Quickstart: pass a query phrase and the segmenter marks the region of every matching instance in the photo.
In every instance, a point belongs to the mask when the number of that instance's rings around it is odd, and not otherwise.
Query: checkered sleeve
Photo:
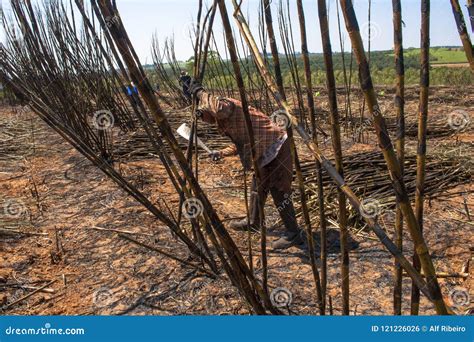
[[[234,143],[220,150],[220,152],[222,155],[223,156],[232,156],[237,155],[237,148]]]

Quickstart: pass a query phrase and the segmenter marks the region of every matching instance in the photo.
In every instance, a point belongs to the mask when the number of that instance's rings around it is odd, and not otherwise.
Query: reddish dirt
[[[191,314],[249,314],[251,310],[225,276],[215,280],[199,275],[194,270],[155,252],[136,245],[119,237],[116,231],[132,232],[135,237],[184,259],[190,257],[187,249],[139,203],[129,196],[31,113],[17,115],[18,107],[2,106],[0,120],[4,125],[7,119],[15,130],[0,131],[0,258],[0,314],[53,315],[102,314],[162,315]],[[469,278],[439,278],[447,303],[455,304],[456,313],[465,313],[472,307],[474,263],[471,252],[474,246],[474,211],[473,184],[449,188],[450,193],[464,192],[468,194],[447,196],[427,202],[425,217],[425,235],[439,273],[469,273]],[[392,314],[392,258],[375,237],[369,234],[352,234],[355,248],[350,251],[351,314]],[[306,251],[294,247],[281,253],[268,249],[270,288],[284,287],[291,291],[293,298],[289,311],[298,314],[317,314],[314,284]],[[223,220],[245,215],[240,162],[236,158],[228,158],[225,163],[213,164],[204,159],[200,160],[200,182]],[[153,202],[165,209],[164,202],[176,213],[179,201],[160,163],[155,158],[121,164],[121,169]],[[341,303],[338,240],[338,230],[330,225],[329,243],[328,294],[332,297],[334,314],[341,314]],[[433,94],[429,118],[442,118],[456,109],[464,110],[473,119],[472,90],[465,90],[463,101],[453,102],[449,89]],[[436,151],[441,146],[458,151],[466,163],[472,163],[472,123],[466,132],[447,137],[430,139],[427,153]],[[347,135],[344,139],[344,153],[371,151],[377,148],[375,140],[370,137],[363,143],[354,143]],[[261,277],[259,235],[254,233],[251,237],[254,253],[253,263],[257,277]],[[241,251],[246,255],[248,233],[230,231]],[[410,280],[405,278],[403,290],[403,313],[409,313]],[[407,114],[416,114],[417,100],[414,90],[407,103]],[[393,216],[390,212],[382,220],[389,235],[393,237]],[[265,212],[272,223],[278,214],[269,201]],[[434,314],[434,308],[422,297],[422,314]],[[269,242],[277,237],[282,228],[277,226],[269,230]],[[406,235],[405,255],[411,256],[412,246]],[[15,304],[18,300],[45,284],[44,289]],[[391,95],[384,95],[382,99],[390,112]],[[471,222],[467,217],[463,198],[470,210]],[[330,156],[330,142],[323,148]],[[327,111],[327,103],[323,102],[318,105]],[[408,146],[414,148],[415,140],[409,140]],[[309,157],[302,149],[303,158]]]

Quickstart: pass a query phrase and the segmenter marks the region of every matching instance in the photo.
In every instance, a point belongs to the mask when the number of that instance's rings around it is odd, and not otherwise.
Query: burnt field
[[[34,5],[29,1],[10,0],[2,20],[4,37],[0,47],[0,76],[2,101],[0,119],[0,315],[472,315],[474,247],[472,170],[473,166],[474,50],[470,37],[464,11],[457,0],[448,3],[454,24],[448,40],[458,46],[432,46],[430,0],[421,0],[421,7],[408,11],[421,14],[421,20],[406,26],[400,0],[393,0],[391,12],[381,19],[391,23],[380,33],[368,1],[367,20],[360,18],[360,2],[341,0],[331,7],[325,0],[317,0],[317,27],[306,27],[304,2],[260,0],[253,14],[258,14],[258,23],[237,0],[196,1],[192,24],[184,27],[190,57],[179,59],[174,37],[152,34],[146,55],[131,37],[136,27],[123,18],[115,1],[45,1]],[[389,31],[390,49],[373,51],[372,36]],[[413,32],[419,33],[419,48],[411,48],[411,40]],[[309,41],[318,43],[314,53],[308,50]],[[459,69],[445,66],[459,62]]]
[[[0,183],[2,202],[0,221],[0,306],[3,314],[51,315],[104,314],[158,315],[203,314],[249,314],[253,311],[225,275],[215,275],[202,272],[197,267],[205,267],[176,236],[142,205],[124,191],[34,115],[27,106],[1,106]],[[428,153],[424,231],[445,300],[459,314],[466,314],[472,307],[473,265],[473,189],[471,175],[473,156],[472,124],[452,127],[452,121],[462,114],[472,119],[473,89],[431,88],[428,127]],[[359,217],[355,208],[349,207],[350,314],[393,314],[393,258]],[[369,125],[343,127],[341,131],[346,179],[357,195],[370,199],[377,205],[377,219],[389,237],[394,237],[395,199],[373,131]],[[173,217],[179,217],[180,199],[168,177],[166,171],[141,130],[117,136],[114,146],[114,168],[156,206]],[[268,285],[270,291],[279,290],[285,301],[290,294],[292,300],[282,310],[287,314],[313,314],[318,311],[313,275],[307,249],[296,247],[276,252],[268,247]],[[199,155],[199,181],[226,227],[230,219],[245,217],[244,176],[237,156],[213,164],[202,151]],[[342,312],[339,233],[336,190],[325,174],[324,183],[327,219],[328,254],[327,259],[328,307],[334,315]],[[409,131],[415,124],[418,98],[416,89],[409,89],[406,96],[407,136],[406,147],[406,182],[412,202],[414,197],[416,134]],[[312,158],[303,148],[299,148],[316,247],[320,241],[316,183]],[[251,246],[255,279],[262,279],[260,234],[228,230],[247,263]],[[267,238],[269,242],[276,238],[283,228],[273,205],[266,205]],[[213,148],[227,145],[226,139],[219,138],[214,128],[201,125],[199,137]],[[387,88],[380,101],[389,124],[394,118],[391,90]],[[187,112],[164,108],[174,130],[186,119]],[[411,282],[407,275],[403,278],[403,312],[409,310]],[[294,200],[300,223],[304,226],[296,180]],[[422,297],[420,312],[434,315],[434,309],[427,299]],[[406,230],[403,249],[406,255],[412,255],[413,246]],[[319,113],[329,112],[327,101],[321,100],[316,103]],[[192,230],[190,220],[182,219],[179,227],[190,234]],[[320,143],[322,150],[331,157],[330,140]],[[316,248],[316,266],[321,267],[320,254]],[[328,116],[321,128],[329,131]],[[188,143],[178,140],[184,152]],[[358,109],[359,102],[354,97],[353,106]]]

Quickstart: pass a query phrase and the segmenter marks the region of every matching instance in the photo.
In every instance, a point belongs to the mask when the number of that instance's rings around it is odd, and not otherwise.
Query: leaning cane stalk
[[[468,12],[470,20],[471,26],[471,31],[474,32],[474,0],[467,0],[467,4]]]
[[[325,210],[323,181],[322,166],[320,160],[316,158],[315,162],[317,171],[317,181],[318,207],[320,223],[320,249],[321,271],[321,287],[322,305],[325,311],[326,310],[327,276],[327,227]],[[317,139],[315,136],[315,130],[313,130],[313,140],[317,144]]]
[[[247,238],[247,247],[248,251],[249,267],[251,272],[254,273],[253,259],[252,238],[252,233],[250,227],[250,222],[249,224]],[[246,217],[249,222],[250,219],[249,203],[248,196],[248,181],[246,169],[244,167],[244,193],[245,203]]]
[[[300,29],[301,47],[301,53],[304,65],[306,88],[307,102],[310,113],[310,119],[312,130],[315,133],[316,121],[316,111],[315,109],[313,92],[311,74],[310,62],[309,57],[309,53],[307,45],[307,37],[304,10],[302,0],[297,0],[297,6],[299,22]]]
[[[265,294],[251,273],[237,247],[227,232],[212,206],[209,200],[194,177],[187,161],[180,148],[164,114],[156,98],[153,94],[151,87],[147,78],[137,63],[139,61],[134,59],[126,34],[121,20],[116,20],[111,23],[108,28],[121,55],[129,70],[132,80],[136,83],[143,98],[147,104],[152,114],[163,137],[168,143],[179,165],[193,192],[201,202],[205,210],[204,213],[207,220],[213,227],[232,266],[232,272],[226,270],[230,278],[234,279],[234,283],[252,306],[256,313],[265,315],[266,311],[259,300],[259,296],[264,299]],[[109,0],[99,0],[102,16],[112,18],[118,15]]]
[[[338,174],[335,168],[332,164],[322,153],[318,147],[298,122],[287,103],[283,100],[273,79],[266,66],[244,17],[237,7],[234,16],[241,31],[249,46],[260,75],[265,82],[267,86],[272,92],[275,99],[280,106],[284,108],[292,125],[301,137],[306,146],[316,159],[320,161],[322,166],[326,171],[336,185],[342,190],[353,207],[360,212],[362,207],[359,199],[345,182],[343,178]],[[415,270],[413,266],[403,255],[392,241],[387,235],[384,230],[374,219],[367,217],[363,217],[369,227],[379,239],[386,248],[400,263],[414,281],[421,286],[422,291],[433,303],[434,301],[431,295],[433,291],[432,286],[427,284],[419,272]]]
[[[396,77],[396,89],[395,104],[397,111],[397,126],[396,145],[397,157],[399,161],[402,177],[404,174],[404,166],[405,154],[404,150],[405,140],[405,128],[404,105],[404,69],[402,23],[402,12],[400,0],[392,0],[393,12],[394,38],[394,49]],[[401,315],[402,293],[402,269],[399,263],[395,260],[394,271],[394,275],[395,279],[394,284],[393,303],[394,315]],[[399,205],[397,204],[396,212],[395,233],[395,242],[399,250],[403,251],[403,217]]]
[[[421,42],[420,65],[420,91],[419,100],[418,123],[418,137],[417,160],[416,185],[415,202],[415,213],[420,233],[423,234],[423,219],[426,166],[427,134],[428,101],[429,91],[429,53],[430,45],[429,41],[430,15],[430,0],[421,0]],[[420,294],[415,284],[412,284],[411,303],[411,315],[418,315],[419,311]],[[414,252],[413,261],[414,266],[419,270],[421,267],[419,257]]]
[[[195,55],[194,59],[195,63],[194,68],[194,78],[201,81],[204,77],[205,67],[207,58],[212,30],[216,9],[216,5],[215,3],[208,14],[210,16],[210,21],[207,29],[207,33],[204,48],[204,52],[202,48],[204,34],[205,32],[207,15],[201,31],[201,24],[200,26],[202,7],[202,1],[200,1],[197,19],[197,23],[195,47]],[[195,167],[195,176],[197,181],[199,180],[198,175],[198,146],[197,142],[198,136],[198,122],[195,116],[192,121],[191,135],[189,141],[186,154],[187,159],[192,168],[192,163],[193,155],[192,151],[194,143]],[[198,220],[192,219],[191,223],[196,236],[199,242],[210,256],[211,254],[207,242],[202,233]],[[192,112],[193,114],[197,105],[195,99],[192,104]],[[180,209],[183,203],[180,200]],[[180,199],[184,201],[184,196]]]
[[[345,90],[346,94],[345,95],[345,128],[346,132],[349,122],[349,115],[352,124],[351,102],[350,97],[349,84],[347,72],[345,56],[344,43],[342,36],[342,32],[340,18],[340,14],[339,3],[336,1],[337,13],[338,33],[342,65],[342,69],[343,73]]]
[[[265,17],[265,24],[267,29],[270,46],[271,51],[276,83],[278,87],[280,93],[284,100],[286,99],[281,70],[279,55],[273,25],[271,6],[271,0],[262,0],[264,9]]]
[[[297,176],[301,202],[301,206],[306,228],[306,232],[308,244],[308,251],[313,275],[313,279],[315,283],[317,303],[320,315],[324,315],[325,310],[324,305],[320,275],[316,265],[314,241],[309,211],[306,196],[303,177],[300,163],[291,127],[289,127],[287,131],[289,140],[291,145],[291,153],[294,161],[296,174]]]
[[[309,247],[308,250],[316,290],[317,304],[321,315],[324,311],[320,278],[319,272],[316,266],[316,262],[314,252],[314,242],[311,225],[308,204],[307,204],[305,188],[301,167],[294,139],[293,132],[290,125],[287,130],[291,153],[294,163],[296,176],[300,193],[301,207],[305,224],[307,239]],[[292,29],[291,24],[285,15],[283,8],[283,2],[280,2],[279,15],[279,22],[281,35],[286,58],[290,68],[298,105],[300,112],[299,116],[301,121],[305,122],[305,111],[301,85],[298,75],[298,70],[296,58],[294,51],[292,36]],[[289,17],[289,3],[287,0],[287,11],[286,13]],[[285,32],[283,29],[284,27],[288,29]]]
[[[336,170],[339,175],[343,178],[342,150],[341,145],[339,115],[337,104],[336,83],[334,73],[331,44],[330,40],[327,13],[326,0],[318,0],[318,11],[322,41],[323,45],[324,60],[326,69],[326,82],[329,99],[331,126],[332,143],[335,158]],[[344,193],[338,188],[339,217],[340,235],[341,261],[342,294],[343,302],[343,315],[349,315],[349,291],[350,287],[349,280],[349,256],[347,246],[348,233],[347,224],[346,199]]]
[[[222,266],[227,272],[232,281],[235,282],[230,266],[221,251],[222,246],[219,243],[212,229],[208,229],[209,225],[200,217],[201,225],[205,227],[211,241],[213,243],[217,253],[221,259],[222,262]],[[191,193],[186,184],[185,180],[182,180],[176,167],[167,154],[166,152],[162,154],[169,160],[171,165],[169,175],[173,174],[179,177],[181,189],[184,195],[191,198]],[[110,34],[107,30],[104,19],[100,15],[100,10],[96,3],[92,2],[93,7],[96,14],[100,21],[104,31],[110,36]],[[150,137],[154,137],[156,139],[159,146],[163,146],[163,143],[154,128],[149,127],[147,131]],[[130,49],[132,55],[137,61],[138,58],[125,31],[124,38]],[[210,265],[211,269],[216,270],[215,262],[214,262],[212,254],[209,254],[209,260],[208,264]],[[147,118],[146,110],[140,98],[136,99],[142,112],[146,114]],[[207,258],[199,248],[200,256],[206,261]],[[200,223],[196,220],[192,220],[193,228]],[[145,128],[150,125],[147,120],[143,120]],[[202,236],[201,231],[197,232],[199,225],[195,231],[200,236]],[[208,251],[207,247],[207,243],[204,243],[205,250]],[[116,14],[117,18],[121,18],[118,12]],[[118,54],[114,56],[118,59]],[[180,201],[180,209],[182,204]],[[140,67],[138,71],[142,70]],[[190,168],[192,167],[190,163]],[[206,241],[200,239],[204,242]]]
[[[306,125],[303,95],[299,74],[299,69],[295,53],[291,19],[290,18],[290,11],[289,0],[286,0],[286,11],[284,8],[284,0],[280,0],[278,11],[278,20],[281,40],[286,60],[293,85],[292,89],[294,94],[293,95],[299,108],[298,117],[299,121]]]
[[[307,44],[307,38],[304,11],[302,0],[297,0],[297,5],[300,29],[301,45],[302,56],[304,65],[308,106],[310,113],[310,120],[314,143],[317,144],[316,115],[313,93],[309,55]],[[320,303],[320,314],[324,316],[325,310],[326,274],[326,265],[324,264],[327,260],[323,260],[323,252],[320,253],[322,265],[322,269],[324,269],[324,273],[320,276],[314,260],[314,241],[311,226],[308,217],[308,236],[310,259],[316,286],[318,298]],[[324,204],[323,184],[322,179],[322,169],[319,160],[316,160],[316,166],[318,189],[319,202],[320,209],[319,213],[320,225],[321,230],[320,234],[326,234],[326,228]],[[303,199],[304,193],[302,193],[302,205],[307,206],[306,202]],[[323,239],[321,239],[321,249],[323,249]],[[304,213],[306,220],[307,209]],[[299,160],[295,161],[299,164]],[[324,253],[325,258],[327,253]]]
[[[471,41],[468,33],[467,28],[461,8],[458,0],[451,0],[451,4],[454,17],[456,24],[460,37],[465,53],[471,69],[474,73],[474,48]],[[474,14],[474,13],[469,15],[474,15]],[[474,20],[472,17],[471,20]]]
[[[68,127],[56,119],[51,109],[32,93],[22,86],[20,81],[16,80],[15,82],[9,83],[9,86],[19,91],[30,99],[29,104],[39,117],[85,157],[89,160],[124,190],[147,208],[155,217],[166,225],[189,247],[191,251],[198,248],[194,244],[179,228],[176,224],[165,215],[154,205],[137,189],[123,178],[110,164],[99,158],[93,150]],[[209,274],[210,271],[205,272]]]
[[[79,151],[96,165],[106,174],[135,198],[158,218],[167,224],[173,232],[187,245],[191,252],[207,261],[205,255],[201,254],[196,246],[179,228],[175,223],[165,216],[143,195],[135,188],[126,182],[121,174],[114,169],[107,159],[103,159],[102,155],[97,155],[93,150],[93,142],[87,137],[83,136],[79,133],[90,129],[89,125],[83,121],[82,112],[75,111],[76,102],[68,102],[68,92],[62,92],[60,88],[67,89],[68,83],[64,81],[67,73],[56,79],[57,83],[48,85],[48,94],[42,93],[44,102],[39,98],[35,96],[35,83],[39,84],[42,80],[38,78],[23,83],[20,77],[27,77],[36,68],[42,71],[43,77],[47,77],[55,72],[58,66],[66,61],[61,58],[49,58],[51,50],[40,51],[45,55],[38,54],[36,46],[42,45],[50,47],[50,40],[44,32],[34,36],[30,28],[24,27],[24,34],[28,43],[23,46],[30,57],[28,71],[23,70],[19,73],[15,70],[21,67],[22,62],[17,60],[13,63],[10,62],[15,53],[4,54],[3,45],[0,49],[2,56],[2,72],[17,75],[14,82],[9,85],[16,88],[28,98],[38,115]],[[66,51],[69,47],[73,49],[74,53],[70,52],[67,58],[68,66],[81,67],[76,57],[86,51],[84,46],[79,44],[75,33],[69,25],[65,25],[65,30],[61,31],[64,35],[69,34],[73,45],[66,46],[58,33],[55,37],[58,50]],[[84,30],[84,36],[89,42],[93,42],[95,48],[102,45],[94,30]],[[105,58],[99,58],[94,61],[89,60],[87,66],[88,68],[97,66],[95,62],[102,61],[103,70],[107,70],[105,62],[112,67],[111,59]],[[29,21],[20,7],[14,7],[18,20]],[[53,107],[59,109],[63,100],[66,105],[60,116],[51,109]],[[99,73],[95,75],[106,81],[110,80],[108,76]],[[56,23],[49,19],[48,24],[53,29],[57,28]],[[87,79],[82,73],[80,83],[87,84]],[[57,13],[58,17],[65,16],[64,8]],[[159,147],[154,145],[159,156],[163,156]],[[176,181],[173,175],[169,174],[174,186]],[[161,159],[167,171],[167,160]],[[96,50],[105,53],[103,47]],[[101,97],[110,96],[102,92]],[[30,16],[36,16],[36,13],[30,12]],[[152,144],[160,143],[151,139]],[[85,27],[93,27],[84,22]],[[41,63],[47,60],[47,66]],[[112,73],[115,77],[119,78],[116,73]],[[117,94],[110,95],[115,98]],[[45,89],[44,85],[39,87]],[[38,15],[38,20],[42,19]]]
[[[236,47],[232,31],[232,29],[224,0],[219,0],[218,4],[224,28],[228,50],[230,55],[239,92],[241,99],[242,107],[245,120],[246,128],[250,143],[251,154],[257,187],[258,205],[261,234],[262,271],[263,273],[263,288],[265,293],[268,294],[268,272],[266,250],[266,228],[264,218],[263,188],[261,186],[261,173],[256,154],[255,141],[252,123],[248,106],[244,83],[240,68],[239,59],[236,51]]]
[[[213,26],[216,12],[217,8],[217,0],[214,0],[209,22],[207,29],[206,39],[204,45],[204,50],[201,64],[200,69],[198,75],[198,81],[202,82],[204,78],[206,68],[207,64],[207,60],[209,49],[211,39],[213,32]]]
[[[370,111],[374,119],[374,128],[388,168],[399,204],[414,243],[416,252],[420,258],[421,262],[435,307],[438,314],[448,314],[448,310],[443,299],[433,263],[429,254],[428,248],[419,228],[416,217],[410,204],[408,196],[401,172],[400,165],[398,161],[387,129],[385,120],[380,110],[375,92],[373,86],[371,77],[355,13],[351,0],[340,0],[346,24],[346,28],[349,33],[356,58],[359,65],[361,86]]]

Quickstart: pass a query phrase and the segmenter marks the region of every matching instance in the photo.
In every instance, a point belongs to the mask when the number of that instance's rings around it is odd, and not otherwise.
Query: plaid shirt
[[[227,136],[232,140],[233,144],[221,150],[222,156],[228,156],[238,154],[245,168],[249,169],[252,165],[250,142],[247,132],[244,115],[241,102],[234,99],[217,97],[202,91],[199,95],[200,99],[198,108],[201,112],[203,121],[216,125],[220,133]],[[257,162],[261,163],[264,158],[268,160],[269,151],[274,154],[272,159],[277,155],[281,144],[281,140],[286,137],[286,132],[281,129],[270,120],[270,118],[254,108],[249,106],[249,110],[254,134]],[[274,145],[279,145],[276,149]]]

